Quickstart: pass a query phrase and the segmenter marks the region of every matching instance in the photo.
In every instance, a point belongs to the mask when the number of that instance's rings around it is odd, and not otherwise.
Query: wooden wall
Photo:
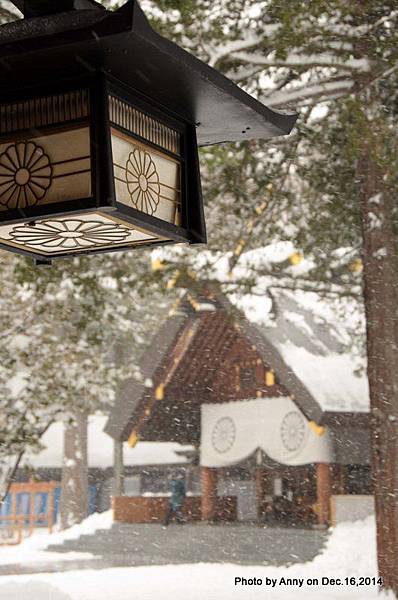
[[[165,516],[168,504],[168,497],[139,497],[117,496],[112,498],[112,505],[115,521],[125,523],[157,523],[162,522]],[[237,516],[236,501],[236,497],[219,497],[217,501],[216,519],[222,521],[235,521]],[[201,520],[201,497],[187,497],[184,502],[182,513],[188,522]]]

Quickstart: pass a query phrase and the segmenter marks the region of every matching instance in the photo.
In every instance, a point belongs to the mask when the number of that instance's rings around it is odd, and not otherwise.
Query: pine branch
[[[294,291],[298,290],[302,291],[315,293],[327,296],[353,298],[358,300],[362,300],[362,292],[359,287],[358,290],[342,286],[336,286],[336,284],[327,285],[321,284],[317,280],[289,277],[285,273],[282,278],[280,275],[270,271],[266,276],[270,278],[271,282],[267,282],[266,289],[258,291],[249,284],[250,290],[250,295],[255,296],[262,297],[271,289],[289,290]],[[232,287],[235,291],[247,287],[245,281],[236,282],[229,280],[216,279],[218,283],[226,287]]]

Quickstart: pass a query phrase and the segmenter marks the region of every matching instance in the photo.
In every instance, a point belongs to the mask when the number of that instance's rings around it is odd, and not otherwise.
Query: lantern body
[[[124,250],[136,246],[177,242],[201,242],[205,240],[205,230],[189,235],[188,222],[197,207],[201,213],[201,196],[197,161],[192,161],[185,149],[191,147],[193,157],[197,152],[194,129],[119,88],[98,74],[84,85],[56,93],[32,96],[31,91],[0,105],[0,244],[5,248],[35,257],[48,259],[95,252]],[[186,181],[190,178],[188,167],[197,187],[191,184],[190,209],[187,209]],[[195,222],[204,222],[200,214]]]
[[[0,233],[0,247],[45,261],[74,255],[124,250],[137,246],[176,243],[206,243],[206,236],[200,180],[197,133],[200,145],[277,135],[289,132],[295,119],[267,109],[217,72],[153,31],[136,1],[131,0],[114,12],[107,11],[93,0],[61,0],[55,4],[38,0],[17,0],[16,4],[28,18],[0,27]]]

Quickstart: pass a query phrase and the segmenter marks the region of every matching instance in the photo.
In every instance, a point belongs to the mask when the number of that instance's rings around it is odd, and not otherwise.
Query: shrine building
[[[334,512],[352,503],[342,504],[343,499],[373,503],[370,464],[370,429],[366,372],[354,373],[354,359],[341,342],[332,324],[298,301],[292,293],[280,293],[276,301],[276,314],[269,326],[251,321],[214,286],[205,283],[199,293],[187,293],[156,334],[140,363],[141,381],[132,377],[124,383],[104,430],[115,440],[115,471],[120,483],[119,492],[113,499],[115,520],[127,522],[159,521],[163,516],[167,500],[167,476],[158,471],[158,494],[140,496],[138,484],[134,495],[122,494],[123,462],[123,442],[132,447],[141,442],[173,442],[191,448],[187,463],[182,467],[188,492],[185,507],[187,519],[220,520],[242,520],[301,525],[326,526],[335,520]]]

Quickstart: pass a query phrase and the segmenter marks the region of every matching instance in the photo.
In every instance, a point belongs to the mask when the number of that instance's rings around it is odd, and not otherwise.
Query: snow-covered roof
[[[314,355],[304,348],[287,343],[277,345],[285,361],[300,379],[320,405],[324,411],[361,412],[369,411],[369,395],[367,377],[354,375],[355,364],[351,356],[334,354],[327,356]]]
[[[233,303],[242,310],[248,320],[257,325],[265,336],[274,346],[293,373],[297,376],[324,411],[365,412],[369,410],[369,392],[365,359],[355,350],[350,348],[350,337],[355,330],[363,327],[363,317],[360,306],[350,315],[339,315],[333,304],[318,294],[297,290],[279,292],[273,295],[273,303],[268,295],[248,295],[232,298]]]
[[[184,463],[188,459],[175,452],[192,451],[192,446],[183,446],[177,443],[138,442],[135,448],[124,447],[124,462],[125,466],[155,465]],[[88,434],[88,461],[89,467],[105,468],[113,466],[113,439],[103,431],[108,416],[94,415],[89,417]],[[40,440],[44,448],[38,454],[26,454],[24,462],[36,468],[62,468],[63,452],[63,436],[64,426],[62,422],[53,423]]]
[[[141,402],[152,393],[143,382],[155,383],[156,373],[168,368],[167,360],[183,334],[196,322],[200,330],[203,306],[208,310],[211,298],[212,312],[222,311],[235,319],[233,305],[244,315],[236,325],[239,331],[256,350],[263,362],[273,368],[280,383],[295,401],[307,418],[318,423],[327,422],[329,417],[338,415],[348,423],[353,413],[365,413],[369,411],[369,394],[365,360],[361,353],[365,331],[365,322],[363,306],[356,296],[343,294],[334,285],[323,294],[303,290],[306,278],[315,265],[311,258],[303,258],[290,241],[276,243],[244,253],[239,262],[230,274],[230,254],[205,252],[195,255],[195,265],[199,269],[203,266],[209,278],[202,282],[202,293],[196,284],[194,290],[182,296],[178,310],[169,315],[141,360],[140,366],[144,382],[129,381],[118,398],[106,427],[107,433],[115,439],[127,439]],[[153,255],[158,260],[171,261],[184,251],[180,246],[156,251]],[[223,289],[230,292],[230,284],[238,286],[244,281],[256,283],[250,293],[223,294]],[[335,252],[333,257],[338,263],[350,253],[343,248]]]

